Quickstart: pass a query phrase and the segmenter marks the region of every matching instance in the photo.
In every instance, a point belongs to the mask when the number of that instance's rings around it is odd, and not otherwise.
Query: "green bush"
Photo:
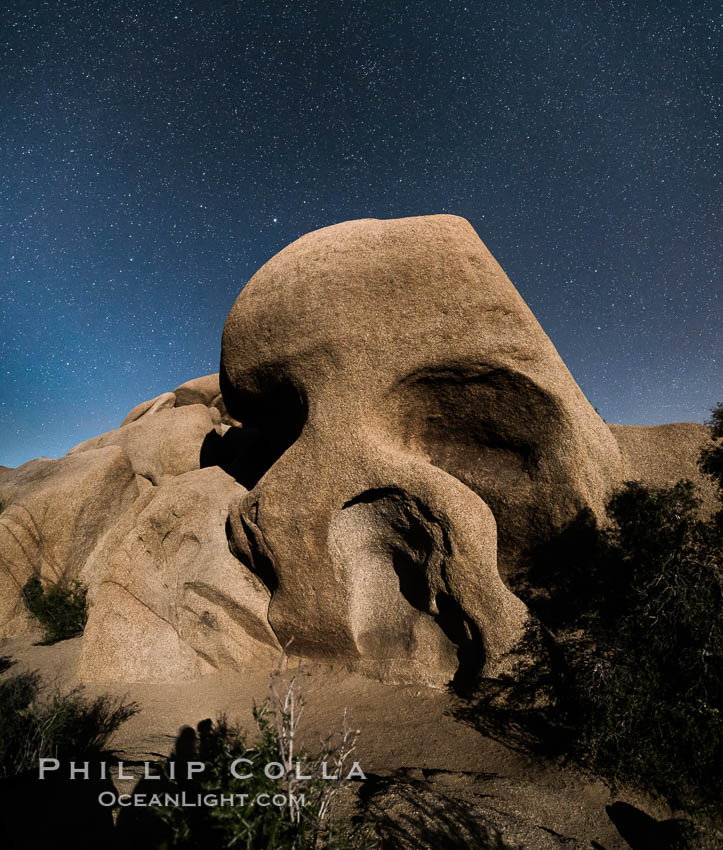
[[[136,792],[177,795],[183,792],[192,800],[197,794],[226,795],[246,795],[241,804],[191,807],[174,806],[147,808],[140,813],[124,812],[119,820],[120,835],[143,835],[147,846],[159,850],[214,850],[231,847],[259,850],[369,850],[377,846],[367,825],[357,825],[353,832],[338,825],[330,817],[334,797],[341,783],[322,779],[320,772],[321,760],[326,759],[329,771],[348,772],[347,760],[354,747],[355,734],[345,728],[334,746],[330,741],[322,754],[315,758],[295,747],[296,726],[301,709],[293,679],[285,698],[275,698],[253,711],[258,733],[253,742],[237,725],[229,724],[225,717],[201,722],[196,733],[190,726],[182,730],[171,758],[160,766],[161,781],[149,780],[137,787]],[[250,759],[254,765],[242,768],[252,774],[252,778],[240,779],[233,776],[229,766],[238,758]],[[273,761],[286,766],[286,773],[278,780],[268,778],[262,768]],[[286,805],[259,806],[254,802],[261,794],[285,796]],[[188,779],[184,773],[185,761],[202,761],[206,767],[203,773]],[[295,767],[297,760],[302,765],[301,773],[314,778],[296,778]],[[176,779],[171,777],[169,762],[174,762]]]
[[[607,509],[613,523],[606,557],[597,565],[617,580],[607,590],[615,613],[606,623],[589,616],[586,636],[566,641],[568,672],[562,703],[573,734],[569,745],[574,759],[614,782],[627,782],[662,793],[669,799],[687,806],[720,805],[723,785],[723,599],[720,574],[723,567],[721,528],[715,521],[703,522],[698,519],[699,502],[689,481],[668,488],[654,489],[630,482],[612,498]]]
[[[664,489],[628,481],[607,504],[609,527],[599,530],[592,514],[582,515],[554,541],[539,550],[530,570],[515,588],[537,618],[536,633],[519,644],[514,672],[497,680],[484,681],[473,702],[459,706],[456,713],[489,734],[502,734],[508,742],[572,760],[615,786],[625,784],[664,795],[670,802],[691,810],[723,811],[723,510],[706,522],[700,518],[701,503],[692,484],[685,481]],[[701,452],[701,467],[715,479],[723,426],[723,405],[717,405],[712,423],[714,442]]]
[[[134,703],[124,703],[107,696],[87,699],[79,687],[65,694],[56,691],[47,695],[43,694],[40,678],[37,672],[24,672],[0,679],[0,778],[6,778],[37,770],[39,757],[90,760],[100,757],[113,733],[139,709]],[[4,657],[0,662],[0,671],[8,669],[14,662]]]
[[[703,473],[710,476],[719,489],[720,496],[723,500],[723,402],[715,406],[711,412],[711,418],[707,423],[711,429],[711,443],[703,448],[699,460],[699,465]],[[719,516],[723,519],[723,508]]]
[[[44,588],[37,577],[32,577],[23,587],[23,597],[26,607],[41,623],[45,632],[43,643],[50,644],[81,635],[87,621],[87,588],[80,582],[76,581],[55,583]]]

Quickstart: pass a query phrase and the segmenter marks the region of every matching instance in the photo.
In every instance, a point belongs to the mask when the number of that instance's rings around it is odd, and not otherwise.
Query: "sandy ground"
[[[520,815],[544,829],[582,842],[584,847],[629,848],[606,814],[605,805],[621,800],[636,805],[657,819],[671,817],[670,811],[651,800],[631,794],[612,795],[603,783],[589,781],[574,771],[530,757],[484,735],[450,715],[451,698],[446,691],[385,684],[342,669],[305,664],[296,672],[305,707],[300,726],[304,743],[313,749],[318,742],[340,729],[345,709],[352,727],[359,730],[356,757],[365,773],[377,777],[398,777],[438,789],[458,799],[482,800],[496,811]],[[169,754],[179,728],[222,713],[253,730],[252,705],[263,701],[269,693],[269,673],[256,671],[244,673],[217,673],[192,682],[174,684],[86,685],[87,695],[107,693],[138,702],[142,710],[121,728],[112,742],[128,761],[141,761],[156,754]],[[0,653],[19,659],[12,672],[25,668],[39,671],[47,683],[66,690],[78,684],[75,675],[79,638],[51,646],[34,646],[27,639],[4,641]]]

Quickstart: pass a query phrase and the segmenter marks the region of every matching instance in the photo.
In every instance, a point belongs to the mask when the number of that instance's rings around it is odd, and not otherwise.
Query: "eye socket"
[[[248,489],[252,489],[260,479],[273,465],[298,439],[306,422],[308,409],[305,397],[291,381],[271,373],[261,373],[250,377],[247,381],[231,386],[228,381],[222,382],[222,390],[225,404],[233,417],[240,421],[242,426],[236,440],[240,450],[234,472],[237,479]]]
[[[540,434],[556,433],[559,419],[554,401],[524,376],[502,369],[450,369],[416,374],[405,380],[398,389],[397,397],[404,441],[411,447],[423,450],[435,464],[460,477],[472,477],[477,480],[489,476],[510,485],[527,483],[539,476],[542,450]]]
[[[520,540],[536,535],[548,521],[541,499],[545,488],[555,485],[557,455],[562,449],[566,418],[554,399],[525,376],[505,369],[480,365],[415,373],[400,383],[389,400],[390,408],[396,411],[397,427],[406,448],[458,479],[483,499],[490,507],[497,521],[499,565],[504,576],[508,557],[511,565]]]
[[[306,404],[300,392],[290,381],[260,380],[255,388],[249,390],[241,389],[236,390],[234,401],[234,412],[239,420],[246,426],[267,429],[275,431],[292,431],[298,436],[306,418]]]

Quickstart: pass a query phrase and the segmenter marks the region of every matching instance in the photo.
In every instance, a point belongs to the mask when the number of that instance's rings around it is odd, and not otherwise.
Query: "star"
[[[0,97],[4,245],[0,247],[0,360],[3,372],[0,465],[16,465],[37,456],[63,454],[77,442],[79,420],[86,438],[117,426],[119,413],[217,367],[222,324],[241,287],[274,253],[311,230],[351,219],[390,218],[447,212],[467,219],[508,274],[584,391],[610,423],[646,424],[706,420],[720,396],[718,207],[713,179],[717,128],[713,88],[716,55],[709,36],[716,24],[714,3],[617,4],[614,21],[594,4],[577,4],[564,18],[524,0],[457,5],[433,0],[416,27],[395,4],[359,3],[354,27],[344,19],[346,4],[326,4],[324,17],[313,4],[268,3],[270,14],[257,14],[259,3],[135,4],[145,15],[129,15],[122,4],[62,3],[62,28],[35,3],[10,4]],[[584,58],[578,53],[581,43],[594,46]]]

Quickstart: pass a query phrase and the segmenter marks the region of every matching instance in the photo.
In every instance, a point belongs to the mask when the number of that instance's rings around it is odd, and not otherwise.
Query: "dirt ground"
[[[376,816],[395,818],[402,836],[397,847],[492,847],[509,848],[583,847],[610,850],[642,846],[626,843],[605,809],[612,803],[629,803],[659,821],[674,815],[665,806],[635,794],[612,793],[602,782],[588,780],[575,771],[538,759],[484,735],[452,715],[453,698],[447,691],[381,683],[340,668],[305,664],[297,669],[292,662],[284,676],[296,673],[305,708],[300,725],[303,743],[311,749],[341,727],[345,710],[351,726],[359,730],[356,757],[368,779],[354,788]],[[216,673],[195,681],[173,684],[102,684],[85,686],[88,696],[105,693],[136,701],[142,710],[121,727],[112,743],[129,763],[170,754],[179,727],[223,714],[253,730],[252,706],[268,697],[270,677],[266,670],[241,673]],[[26,639],[3,642],[0,653],[19,660],[12,672],[28,669],[39,671],[47,685],[66,690],[78,684],[75,675],[79,638],[50,646],[36,646]],[[459,805],[468,817],[468,826],[420,827],[435,808],[449,811]],[[485,830],[476,822],[480,815]]]

